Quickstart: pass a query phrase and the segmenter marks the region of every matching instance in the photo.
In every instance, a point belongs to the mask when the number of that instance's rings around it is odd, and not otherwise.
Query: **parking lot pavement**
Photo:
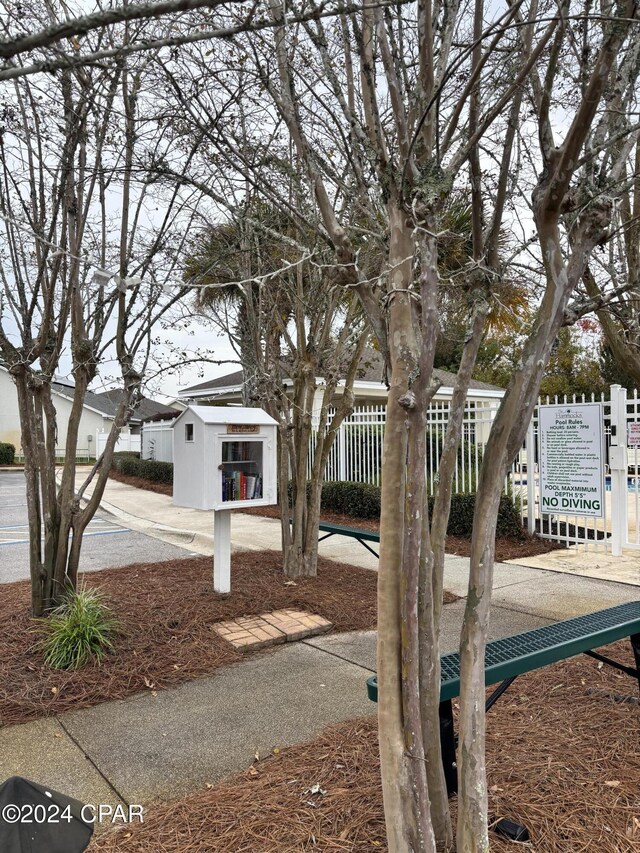
[[[140,562],[155,562],[192,556],[193,552],[128,529],[103,517],[98,513],[90,523],[84,535],[80,561],[80,571],[93,571]],[[24,476],[21,471],[0,471],[0,584],[29,578],[28,555],[28,528]]]

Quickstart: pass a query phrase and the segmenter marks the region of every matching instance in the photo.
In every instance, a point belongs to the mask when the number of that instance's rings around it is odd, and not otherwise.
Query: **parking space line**
[[[127,529],[116,529],[118,530],[98,531],[91,533],[85,533],[82,539],[90,537],[102,536],[126,533],[130,533],[134,531]],[[0,547],[10,545],[29,543],[29,539],[20,539],[18,540],[11,540],[0,542]]]

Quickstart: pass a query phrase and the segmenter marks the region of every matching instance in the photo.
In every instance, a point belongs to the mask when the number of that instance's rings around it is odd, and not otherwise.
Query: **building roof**
[[[123,389],[113,389],[108,391],[97,393],[88,390],[85,395],[84,406],[100,413],[109,418],[114,418],[123,393]],[[176,415],[176,410],[156,401],[142,397],[135,407],[131,422],[139,422],[153,416],[159,415],[172,416]],[[73,397],[74,386],[67,382],[57,381],[52,383],[52,389],[66,397]]]
[[[182,389],[179,393],[181,397],[189,397],[192,393],[199,397],[209,391],[220,391],[224,389],[239,390],[242,386],[244,378],[244,371],[241,370]],[[356,384],[358,381],[383,383],[384,367],[382,357],[378,351],[368,348],[363,355],[356,376]],[[436,368],[433,372],[434,377],[445,387],[451,388],[455,385],[456,375],[448,371]],[[503,392],[503,388],[489,383],[471,379],[470,390],[477,390]]]
[[[144,423],[159,422],[169,420],[176,418],[183,412],[185,408],[183,405],[180,409],[176,408],[170,413],[165,412],[161,412],[156,414],[149,417],[144,418]]]
[[[381,354],[376,350],[370,347],[364,351],[356,376],[356,380],[378,382],[382,383],[384,372],[384,364]],[[445,387],[453,387],[456,380],[456,374],[436,367],[433,371],[433,376]],[[492,384],[472,379],[470,383],[469,389],[493,391],[503,391],[504,389]]]
[[[145,397],[142,397],[136,405],[134,411],[134,416],[131,420],[142,421],[160,415],[171,417],[176,414],[176,410],[166,405]],[[123,389],[113,389],[98,394],[94,394],[93,396],[111,407],[114,416],[123,394]]]
[[[97,393],[87,389],[83,405],[87,408],[95,411],[109,418],[114,418],[123,393],[123,389],[111,389],[113,390]],[[164,415],[168,417],[175,416],[180,412],[176,409],[143,396],[135,408],[135,413],[131,420],[135,423],[157,415]],[[63,378],[58,378],[51,383],[51,387],[54,392],[68,398],[73,398],[74,385]],[[7,367],[0,362],[0,368],[8,372]]]
[[[116,407],[107,399],[102,399],[100,395],[88,390],[85,395],[84,406],[100,413],[107,417],[115,417],[115,411]],[[68,398],[73,398],[74,386],[68,383],[57,381],[51,383],[52,390]]]
[[[244,380],[244,373],[242,369],[225,375],[212,380],[208,380],[189,387],[184,389],[179,392],[179,396],[188,396],[189,392],[200,391],[206,391],[210,389],[217,389],[231,387],[235,388],[241,386]]]
[[[205,423],[224,424],[276,425],[277,421],[261,409],[255,408],[234,406],[230,407],[198,406],[190,406],[179,414],[173,425],[174,427],[182,417],[195,416]]]

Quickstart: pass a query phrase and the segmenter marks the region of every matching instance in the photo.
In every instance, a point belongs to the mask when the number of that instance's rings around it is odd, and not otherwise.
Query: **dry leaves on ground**
[[[582,656],[519,678],[488,715],[487,751],[491,818],[508,817],[529,827],[532,842],[517,845],[492,835],[491,846],[496,853],[518,850],[540,853],[632,853],[640,848],[640,714],[637,683],[607,667],[600,669],[594,661]],[[385,849],[375,717],[335,725],[312,742],[286,749],[252,766],[252,770],[186,798],[150,809],[143,824],[95,840],[89,853],[382,853]],[[626,644],[620,643],[608,650],[613,656],[631,661]],[[612,700],[609,694],[632,699],[624,702]]]

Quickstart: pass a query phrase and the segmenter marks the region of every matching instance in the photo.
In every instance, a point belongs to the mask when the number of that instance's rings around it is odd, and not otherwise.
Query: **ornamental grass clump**
[[[113,648],[113,639],[119,628],[119,623],[105,602],[103,594],[97,589],[80,588],[68,591],[62,604],[52,610],[48,618],[42,620],[42,629],[46,635],[39,645],[44,652],[45,663],[55,669],[77,669],[93,659],[100,663],[108,651]]]

